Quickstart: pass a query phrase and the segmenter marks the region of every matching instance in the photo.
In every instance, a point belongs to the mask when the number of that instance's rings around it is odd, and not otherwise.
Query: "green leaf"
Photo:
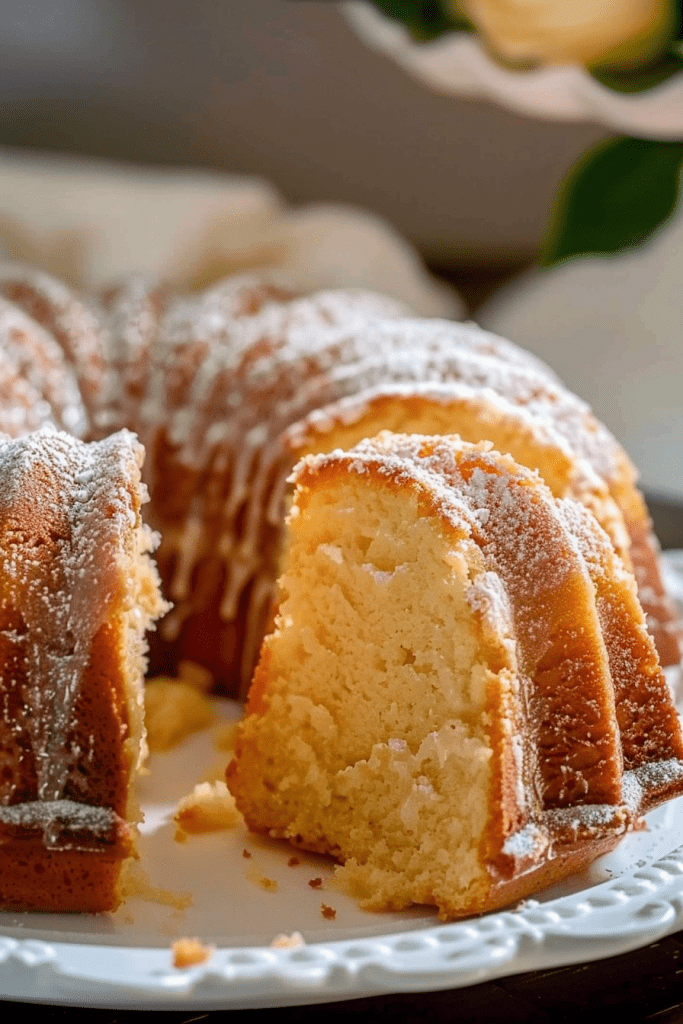
[[[634,93],[646,90],[658,85],[679,72],[683,71],[683,54],[681,50],[681,42],[672,44],[670,51],[661,57],[658,62],[649,66],[630,71],[621,71],[592,69],[591,74],[598,82],[614,91],[625,93]]]
[[[610,254],[642,244],[670,215],[677,204],[683,157],[683,142],[668,142],[618,137],[599,145],[583,157],[561,185],[540,263],[547,266],[589,254]]]
[[[427,41],[446,33],[460,30],[473,31],[471,23],[456,13],[446,0],[392,0],[372,0],[387,16],[404,23],[416,40]]]

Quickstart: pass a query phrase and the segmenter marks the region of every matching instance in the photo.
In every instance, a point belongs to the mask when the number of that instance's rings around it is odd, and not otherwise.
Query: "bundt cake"
[[[664,663],[678,662],[680,653],[675,615],[661,581],[656,544],[630,462],[614,438],[538,359],[473,325],[413,319],[399,302],[367,292],[336,290],[300,297],[279,281],[234,277],[200,295],[174,296],[162,284],[133,280],[98,297],[82,298],[49,275],[14,264],[0,265],[0,433],[7,451],[51,451],[44,463],[59,472],[98,451],[136,452],[127,461],[139,465],[139,451],[122,430],[133,430],[146,450],[142,479],[150,494],[145,531],[138,525],[136,468],[129,485],[134,550],[149,548],[150,529],[162,535],[157,562],[164,592],[173,604],[150,639],[151,671],[171,676],[182,659],[207,668],[224,694],[245,695],[272,613],[274,588],[280,562],[289,473],[300,456],[351,446],[383,429],[433,435],[459,434],[469,443],[489,440],[530,470],[538,470],[557,499],[575,499],[607,532],[611,549],[593,560],[595,567],[616,558],[636,571],[641,599]],[[73,760],[62,796],[46,795],[39,781],[19,781],[17,764],[31,763],[40,741],[27,733],[32,716],[18,696],[26,686],[14,654],[17,628],[12,604],[1,644],[10,652],[3,699],[7,748],[1,808],[5,854],[10,862],[20,840],[24,876],[5,872],[0,904],[33,906],[87,909],[112,905],[121,857],[129,847],[134,810],[123,803],[141,735],[132,678],[142,672],[142,641],[135,641],[135,666],[114,667],[101,696],[101,722],[121,721],[131,741],[118,756],[112,741],[107,756],[116,759],[117,796],[89,795],[80,776],[95,785],[96,766],[79,762],[85,734],[71,696],[63,706],[73,712]],[[108,808],[109,832],[90,822],[57,870],[53,842],[67,843],[72,802]],[[145,552],[136,556],[130,585],[138,595],[141,628],[163,610]],[[33,518],[45,557],[62,536]],[[60,502],[80,493],[82,471],[76,468],[71,482],[58,487]],[[39,864],[47,872],[44,904],[29,883]],[[108,878],[83,889],[74,873],[96,870]],[[113,500],[104,502],[105,521],[120,507]],[[46,471],[39,469],[29,492],[35,496]],[[9,529],[18,537],[14,511],[7,507]],[[59,807],[58,828],[43,803]],[[94,654],[97,673],[105,672],[104,655]],[[51,741],[57,750],[65,735],[63,728]],[[115,635],[130,635],[130,627],[115,626]],[[25,644],[35,644],[37,635],[29,628]],[[67,685],[58,674],[49,687]],[[102,793],[112,788],[101,773]],[[643,741],[634,724],[634,744]],[[31,812],[12,809],[37,804]]]
[[[346,452],[306,456],[297,467],[275,629],[264,642],[227,781],[250,827],[340,859],[339,879],[371,909],[399,909],[413,903],[435,904],[445,919],[496,909],[584,867],[639,823],[642,814],[663,799],[683,792],[683,736],[631,576],[593,515],[571,498],[555,499],[538,475],[491,449],[490,443],[469,444],[456,437],[383,434]]]
[[[412,319],[397,301],[361,291],[330,291],[299,298],[281,284],[248,277],[231,278],[201,295],[174,298],[163,286],[134,280],[96,299],[83,300],[48,275],[10,263],[0,267],[0,429],[16,438],[46,424],[92,441],[125,427],[137,433],[146,450],[144,478],[152,496],[146,519],[163,536],[157,559],[165,593],[174,606],[151,639],[151,671],[173,675],[178,659],[189,659],[210,669],[223,693],[245,695],[268,621],[278,565],[288,474],[301,454],[351,445],[383,428],[431,434],[456,432],[471,442],[489,439],[529,468],[538,469],[557,497],[574,496],[594,513],[624,560],[633,567],[663,663],[677,663],[680,653],[675,616],[661,582],[656,544],[630,462],[613,437],[537,358],[470,324]]]
[[[18,439],[0,438],[0,708],[0,907],[15,909],[102,911],[117,906],[122,863],[134,853],[135,824],[139,816],[131,781],[145,756],[142,683],[145,670],[144,632],[165,609],[150,553],[155,539],[140,517],[142,448],[127,430],[89,445],[65,433],[40,431]]]

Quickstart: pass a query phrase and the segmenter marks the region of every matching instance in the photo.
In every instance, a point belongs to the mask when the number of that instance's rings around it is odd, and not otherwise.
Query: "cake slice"
[[[297,468],[275,629],[264,643],[227,781],[250,828],[340,859],[339,878],[371,909],[398,909],[413,903],[434,904],[445,919],[496,909],[580,870],[614,845],[658,801],[683,791],[683,744],[680,729],[630,577],[592,516],[574,501],[557,501],[537,475],[483,444],[467,444],[458,438],[383,434],[348,451],[306,457]],[[630,645],[628,658],[620,657],[619,632]]]
[[[145,632],[166,608],[159,594],[157,573],[150,556],[156,538],[141,522],[140,507],[146,496],[139,480],[143,449],[127,430],[88,445],[66,434],[45,431],[17,440],[0,437],[0,773],[0,905],[5,909],[104,911],[114,909],[120,900],[121,867],[135,851],[136,824],[140,817],[132,783],[146,753],[143,718],[143,681],[146,662]]]

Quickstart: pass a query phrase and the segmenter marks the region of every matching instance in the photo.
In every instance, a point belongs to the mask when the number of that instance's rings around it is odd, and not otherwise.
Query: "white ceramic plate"
[[[191,892],[193,904],[185,910],[135,898],[113,915],[0,914],[0,997],[87,1006],[192,1009],[283,1006],[399,992],[455,988],[514,973],[608,957],[652,942],[683,927],[683,797],[649,814],[647,831],[627,836],[617,850],[578,875],[511,910],[457,923],[440,924],[435,915],[422,909],[392,915],[362,912],[352,900],[333,888],[331,862],[248,834],[243,827],[175,842],[172,815],[176,800],[226,757],[215,749],[213,730],[207,730],[168,754],[155,756],[142,795],[146,814],[141,859],[150,882],[173,893]],[[179,936],[196,937],[217,948],[207,963],[184,971],[172,968],[170,943]],[[683,595],[683,551],[666,558],[673,585]],[[300,931],[307,944],[292,948],[273,948],[274,937]],[[236,719],[240,713],[236,704],[220,704],[221,718]]]
[[[683,138],[683,73],[673,76],[658,86],[635,94],[620,93],[601,85],[583,67],[570,65],[545,67],[527,72],[511,70],[496,63],[488,56],[476,36],[461,32],[448,33],[429,42],[416,43],[402,24],[384,15],[370,3],[357,1],[338,5],[354,30],[367,45],[391,58],[406,71],[436,91],[449,95],[474,96],[491,99],[522,114],[558,121],[592,121],[636,137],[670,140]]]

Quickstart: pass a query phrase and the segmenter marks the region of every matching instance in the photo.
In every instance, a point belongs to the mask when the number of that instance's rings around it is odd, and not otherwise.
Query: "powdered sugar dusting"
[[[0,440],[0,520],[7,537],[6,590],[19,614],[3,631],[3,641],[26,654],[25,719],[7,719],[10,728],[26,729],[37,764],[38,798],[0,809],[0,822],[42,828],[48,842],[64,827],[101,832],[112,827],[112,814],[65,799],[65,781],[77,752],[68,750],[68,729],[90,645],[116,589],[117,554],[138,513],[126,480],[138,478],[142,451],[125,431],[88,448],[59,430],[92,440],[121,427],[134,426],[148,451],[144,477],[153,496],[152,525],[165,533],[159,562],[177,606],[165,625],[167,636],[181,635],[188,618],[215,607],[234,628],[239,673],[248,680],[270,606],[293,448],[342,424],[353,424],[386,401],[401,405],[419,397],[446,411],[451,404],[486,422],[502,424],[536,451],[564,466],[567,491],[608,518],[612,541],[626,548],[618,502],[637,501],[634,470],[614,438],[538,359],[474,326],[408,318],[403,305],[368,292],[333,290],[302,299],[277,281],[236,277],[199,296],[173,298],[159,284],[134,281],[94,302],[83,301],[48,276],[15,266],[0,267],[0,429],[20,441]],[[351,473],[380,475],[414,489],[451,531],[479,548],[485,566],[469,579],[468,606],[507,657],[514,693],[533,723],[535,744],[555,751],[556,736],[571,736],[570,756],[545,775],[520,736],[511,736],[517,804],[525,823],[508,836],[507,853],[523,859],[566,833],[576,839],[630,826],[644,803],[681,785],[683,762],[676,755],[633,767],[612,803],[606,799],[620,769],[608,745],[605,656],[590,616],[567,642],[582,654],[562,667],[564,686],[582,688],[582,699],[568,708],[532,677],[552,643],[554,595],[570,581],[579,595],[589,586],[586,565],[601,576],[600,552],[583,542],[570,510],[564,519],[537,475],[492,452],[487,444],[455,446],[452,440],[382,437],[351,452],[306,460],[300,474],[342,458]],[[39,544],[25,546],[26,527],[39,507],[43,517]],[[327,556],[334,564],[341,552],[328,544]],[[91,579],[102,596],[92,600]],[[430,797],[425,787],[414,799]]]
[[[77,436],[83,436],[86,429],[86,415],[74,371],[65,358],[62,350],[51,335],[17,306],[0,298],[0,356],[2,360],[2,375],[14,378],[14,386],[21,382],[30,387],[35,395],[35,405],[46,423],[51,422]],[[6,423],[7,414],[14,403],[9,397],[0,418],[0,423]]]
[[[77,298],[65,285],[45,273],[17,264],[0,264],[0,295],[19,307],[48,332],[60,347],[67,361],[74,367],[84,404],[90,411],[94,411],[101,394],[104,370],[104,353],[102,331],[96,309],[85,301]]]
[[[478,575],[473,581],[467,592],[468,603],[472,609],[478,612],[485,627],[492,636],[503,638],[504,646],[514,649],[514,628],[510,600],[500,577],[496,572],[487,571]]]
[[[380,477],[414,491],[434,514],[454,530],[454,536],[468,536],[480,547],[487,568],[473,577],[466,595],[489,637],[507,649],[522,687],[524,705],[543,756],[535,762],[518,750],[513,760],[517,773],[517,792],[540,793],[550,818],[509,838],[511,856],[529,855],[549,828],[584,838],[615,828],[623,831],[669,787],[680,786],[678,757],[670,757],[665,735],[654,738],[646,767],[641,760],[643,786],[636,803],[624,793],[611,668],[618,672],[620,665],[607,659],[598,610],[600,601],[588,570],[595,564],[614,588],[622,587],[634,600],[633,583],[598,526],[582,505],[554,499],[537,475],[491,449],[490,443],[468,444],[455,437],[429,437],[383,433],[349,451],[305,457],[294,470],[294,481],[308,487],[317,473],[340,463],[351,472],[370,479]],[[677,728],[665,709],[671,706],[650,640],[637,616],[619,629],[622,646],[630,628],[644,646],[642,660],[628,679],[648,688],[652,699],[652,727],[666,731],[677,749]],[[617,695],[623,708],[630,695],[622,674]],[[671,763],[664,771],[662,757]]]
[[[0,823],[28,828],[41,828],[45,833],[56,826],[69,831],[86,831],[96,836],[106,835],[116,826],[119,820],[117,815],[108,808],[89,805],[62,799],[51,801],[36,801],[0,807]]]
[[[100,626],[108,621],[111,605],[119,593],[121,568],[127,540],[137,524],[137,488],[143,450],[126,430],[98,443],[85,444],[67,434],[42,431],[14,441],[0,439],[0,526],[5,554],[3,564],[5,603],[13,612],[13,625],[2,631],[3,641],[23,652],[25,685],[23,689],[24,721],[35,759],[38,800],[51,803],[62,800],[69,771],[79,751],[71,749],[68,741],[82,677],[91,655],[92,641]]]
[[[47,276],[12,265],[0,269],[0,293],[54,342],[67,369],[71,367],[88,411],[84,434],[81,415],[70,400],[62,412],[44,386],[40,395],[19,372],[4,382],[7,371],[0,363],[0,428],[17,436],[46,425],[97,438],[123,426],[134,427],[147,451],[144,476],[152,497],[150,524],[164,535],[158,562],[176,609],[160,628],[168,640],[181,635],[188,620],[216,602],[226,622],[239,613],[259,633],[263,619],[256,605],[274,583],[292,447],[311,431],[320,432],[356,418],[383,397],[401,404],[418,395],[443,406],[451,401],[518,431],[530,446],[565,465],[569,492],[608,515],[612,492],[632,486],[633,470],[616,441],[593,417],[586,405],[563,388],[552,371],[537,358],[473,325],[411,318],[400,302],[360,290],[328,290],[307,298],[296,295],[282,282],[249,275],[231,278],[201,295],[173,297],[158,284],[136,280],[105,295],[100,303],[85,303]],[[624,550],[628,542],[616,507],[609,535]],[[255,649],[260,638],[255,634],[247,643]],[[238,632],[237,647],[247,640]],[[253,666],[247,665],[244,686]]]

